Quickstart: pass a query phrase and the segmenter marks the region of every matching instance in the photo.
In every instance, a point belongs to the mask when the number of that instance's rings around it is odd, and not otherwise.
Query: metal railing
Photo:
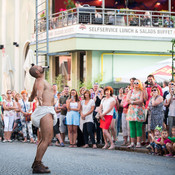
[[[91,7],[82,7],[80,8],[75,8],[68,10],[56,13],[49,16],[49,30],[60,28],[67,26],[70,26],[76,24],[83,24],[104,25],[126,26],[152,27],[161,27],[159,28],[165,27],[174,28],[175,26],[175,12],[157,11],[134,10],[116,9],[106,9]],[[40,32],[45,32],[46,30],[46,21],[45,17],[41,17],[43,18],[38,19],[38,28]],[[34,28],[34,33],[35,31],[35,26]]]

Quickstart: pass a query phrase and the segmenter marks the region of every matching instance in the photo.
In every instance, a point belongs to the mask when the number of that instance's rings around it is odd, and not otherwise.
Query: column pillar
[[[90,81],[91,83],[92,79],[92,51],[86,51],[86,67],[85,65],[86,69],[86,82],[89,82]]]
[[[72,88],[77,89],[79,85],[80,79],[80,52],[73,52],[72,55],[72,59],[71,70],[71,74]]]

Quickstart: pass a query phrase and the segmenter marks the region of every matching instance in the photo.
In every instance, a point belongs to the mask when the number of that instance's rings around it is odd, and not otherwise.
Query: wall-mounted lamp
[[[3,49],[4,47],[4,45],[0,45],[0,49]]]
[[[13,42],[13,46],[14,45],[17,47],[19,47],[19,44],[17,42]]]

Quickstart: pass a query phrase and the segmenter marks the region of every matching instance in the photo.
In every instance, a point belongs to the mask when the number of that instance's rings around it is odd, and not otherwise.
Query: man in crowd
[[[56,124],[57,120],[57,116],[54,109],[53,104],[54,106],[54,93],[52,87],[44,78],[44,68],[40,66],[32,66],[29,71],[30,75],[36,78],[33,88],[33,90],[29,99],[29,101],[33,101],[36,96],[40,105],[37,107],[32,115],[32,122],[34,126],[39,128],[40,126],[41,131],[41,135],[42,137],[38,145],[37,150],[36,156],[32,166],[33,170],[33,173],[50,173],[50,171],[47,167],[43,165],[41,161],[46,150],[53,137],[53,126]]]
[[[68,99],[69,95],[69,86],[65,86],[63,91],[64,95],[61,96],[59,100],[59,103],[58,108],[61,109],[61,114],[59,120],[60,118],[60,126],[59,130],[60,128],[61,137],[64,143],[65,137],[66,128],[65,123],[65,118],[67,113],[66,100]]]
[[[91,93],[91,97],[92,99],[96,96],[95,95],[99,88],[99,85],[96,81],[93,85],[93,93]]]

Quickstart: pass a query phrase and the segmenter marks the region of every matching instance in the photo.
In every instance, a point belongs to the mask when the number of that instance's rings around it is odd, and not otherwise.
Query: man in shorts
[[[67,113],[66,100],[68,99],[69,95],[69,86],[65,86],[63,91],[64,95],[60,97],[59,102],[58,108],[61,109],[61,114],[59,120],[60,118],[60,129],[59,127],[60,131],[61,137],[64,143],[65,137],[66,128],[65,123],[65,118]]]
[[[53,137],[53,127],[56,123],[57,121],[57,117],[53,106],[54,104],[54,93],[52,87],[44,78],[44,68],[36,65],[31,67],[29,71],[30,75],[36,78],[31,95],[29,99],[30,103],[31,102],[33,101],[35,97],[37,97],[39,104],[39,105],[35,110],[31,117],[33,125],[41,129],[41,135],[42,137],[38,145],[35,159],[32,166],[33,170],[33,173],[50,173],[50,171],[47,167],[43,165],[41,161],[47,148]]]

